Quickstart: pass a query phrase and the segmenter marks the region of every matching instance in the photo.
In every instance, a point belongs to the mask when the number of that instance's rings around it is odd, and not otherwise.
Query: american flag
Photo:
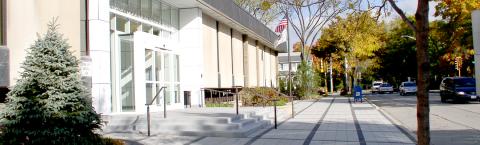
[[[275,32],[279,33],[283,31],[287,26],[288,25],[288,21],[286,17],[282,19],[277,27],[276,26]]]

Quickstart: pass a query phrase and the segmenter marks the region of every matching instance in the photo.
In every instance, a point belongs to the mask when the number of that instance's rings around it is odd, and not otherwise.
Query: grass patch
[[[114,139],[106,137],[104,138],[102,138],[102,140],[103,144],[108,145],[125,145],[125,142],[119,139]]]
[[[206,106],[209,107],[233,107],[234,105],[233,104],[219,103],[206,103]]]

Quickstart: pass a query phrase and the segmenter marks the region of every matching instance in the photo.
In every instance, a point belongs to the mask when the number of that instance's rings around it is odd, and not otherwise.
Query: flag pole
[[[287,41],[288,65],[289,65],[288,70],[288,79],[287,83],[289,91],[289,96],[290,96],[292,100],[291,105],[291,112],[292,110],[291,116],[292,114],[291,118],[294,118],[295,114],[294,109],[294,97],[292,95],[292,85],[293,83],[291,75],[291,57],[290,53],[291,53],[290,47],[289,30],[289,24],[290,22],[288,12],[288,8],[286,12],[287,24],[286,30],[287,32]]]

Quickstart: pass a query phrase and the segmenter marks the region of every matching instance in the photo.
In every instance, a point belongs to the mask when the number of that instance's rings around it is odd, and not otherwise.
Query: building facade
[[[291,70],[292,77],[294,77],[299,66],[301,62],[300,52],[291,52],[290,57],[290,62],[288,58],[288,53],[279,53],[278,58],[279,78],[282,79],[286,79],[288,78],[289,66],[289,61],[291,65]]]
[[[60,25],[60,32],[64,34],[71,46],[71,50],[82,62],[81,68],[83,77],[91,91],[93,105],[98,113],[108,114],[115,113],[142,113],[146,111],[145,104],[149,102],[154,98],[161,87],[166,87],[165,91],[161,92],[160,96],[166,98],[167,109],[179,109],[184,107],[184,91],[190,92],[192,106],[202,106],[204,102],[201,88],[213,88],[254,87],[259,86],[276,87],[277,69],[277,53],[285,52],[286,48],[276,48],[275,44],[278,36],[252,16],[229,0],[222,1],[212,0],[83,0],[73,1],[52,0],[32,1],[2,0],[2,47],[1,52],[8,52],[8,60],[5,64],[0,61],[0,76],[2,71],[9,73],[3,74],[8,79],[0,80],[0,85],[7,86],[14,86],[26,54],[25,50],[37,39],[37,34],[46,32],[47,24],[53,17],[57,17]],[[163,99],[157,99],[152,107],[152,111],[162,111]]]

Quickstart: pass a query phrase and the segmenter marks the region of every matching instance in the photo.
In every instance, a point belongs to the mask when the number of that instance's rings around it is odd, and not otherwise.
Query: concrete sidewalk
[[[129,140],[127,144],[180,144],[203,145],[302,145],[306,145],[310,144],[315,145],[382,145],[403,145],[416,144],[412,140],[390,121],[384,116],[373,106],[367,102],[357,103],[350,102],[348,97],[328,97],[317,101],[304,101],[298,102],[295,106],[296,114],[295,118],[287,119],[280,123],[277,129],[273,129],[273,126],[259,131],[245,138],[207,137],[185,136],[174,136],[160,135],[148,137],[144,136],[129,136],[123,139]]]

